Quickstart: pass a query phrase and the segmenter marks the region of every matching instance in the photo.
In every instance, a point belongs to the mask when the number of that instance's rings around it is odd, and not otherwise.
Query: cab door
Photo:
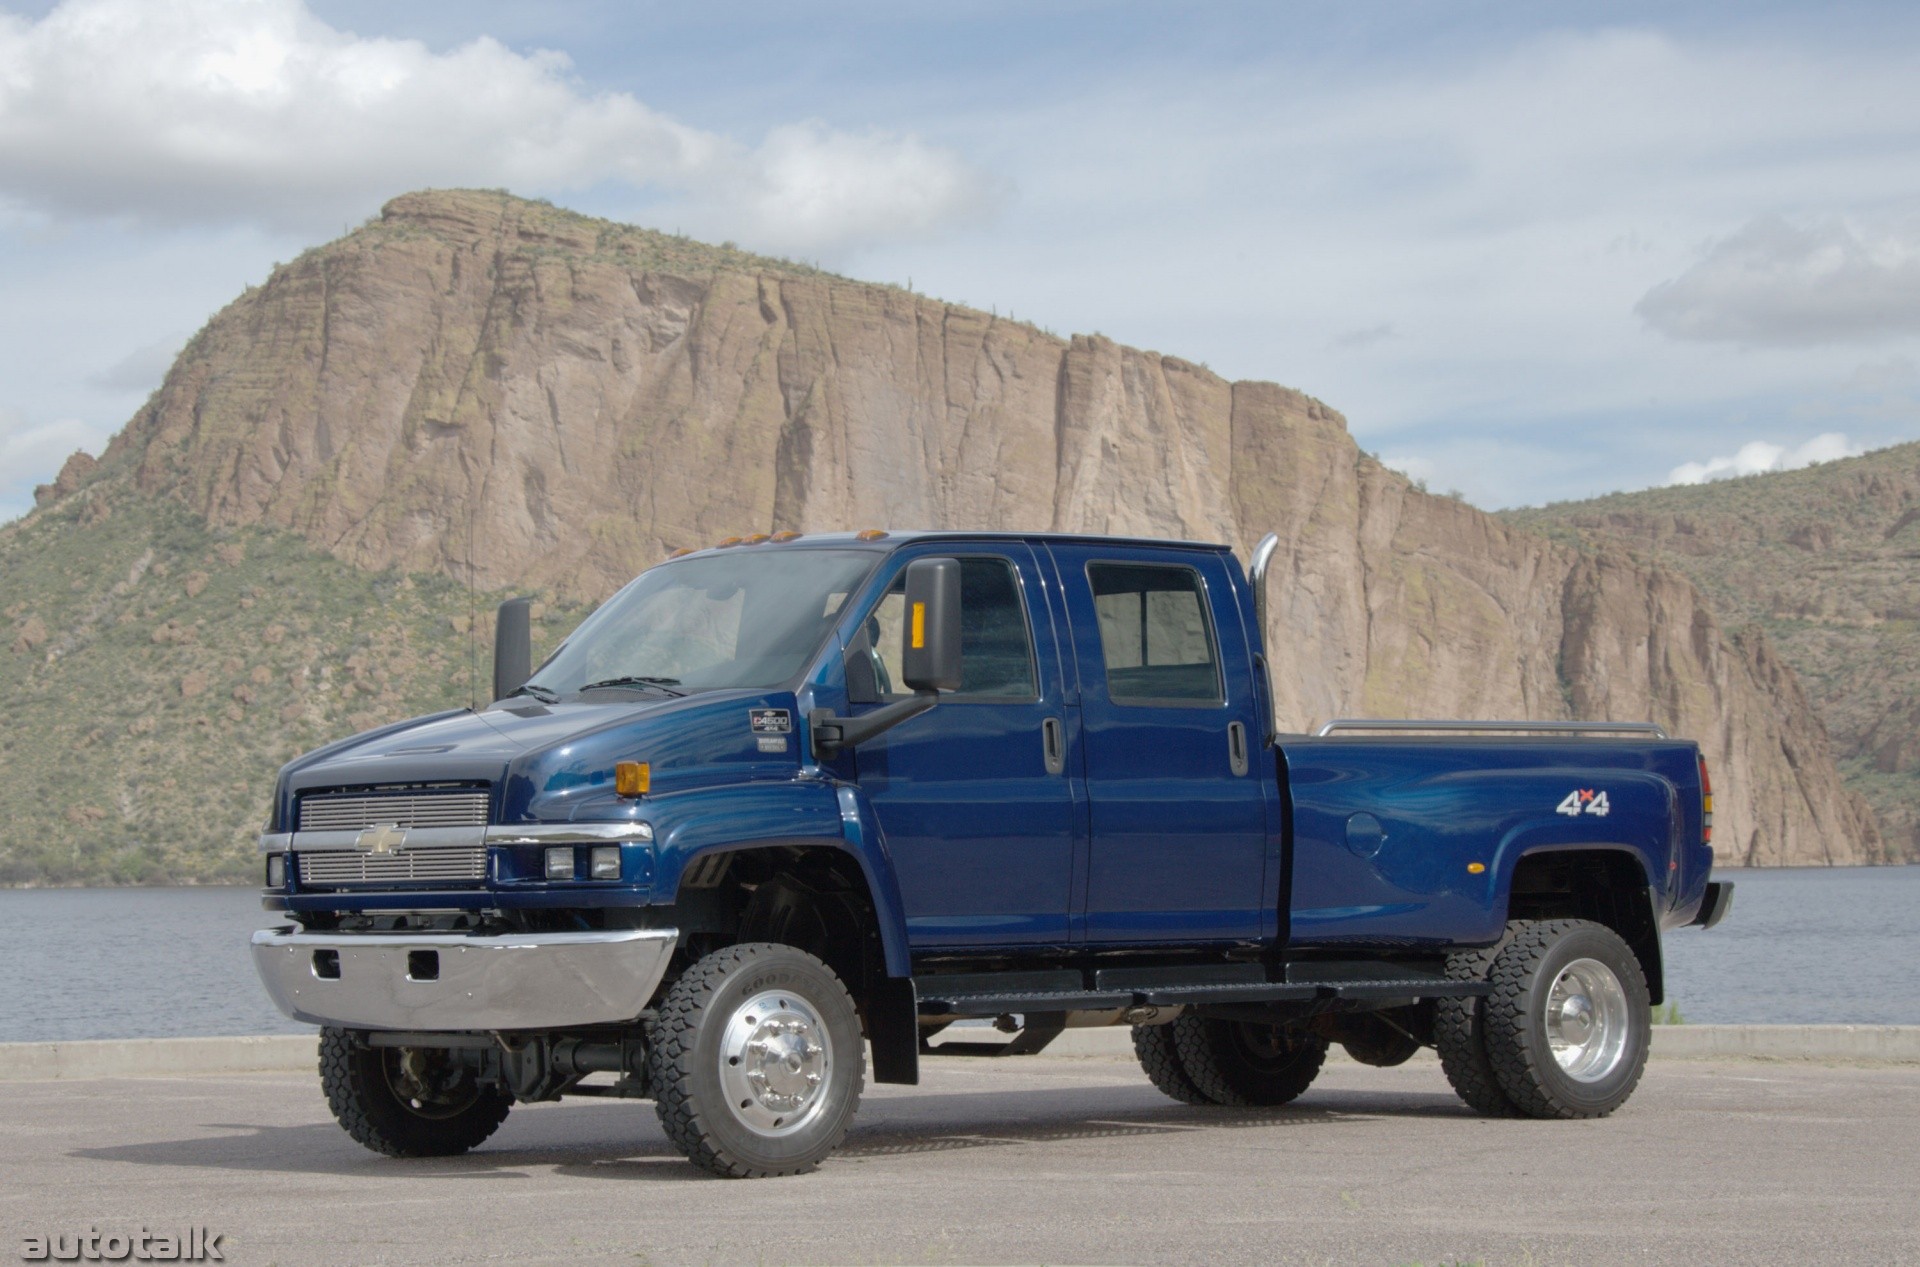
[[[1084,911],[1085,939],[1092,944],[1245,942],[1274,935],[1278,875],[1277,839],[1269,834],[1268,785],[1260,764],[1272,762],[1257,715],[1251,653],[1224,556],[1212,551],[1155,550],[1137,546],[1050,544],[1066,605],[1077,672],[1090,832]]]
[[[848,650],[848,685],[855,715],[899,697],[905,566],[916,557],[956,557],[962,565],[962,686],[930,710],[857,747],[854,756],[857,778],[882,827],[898,879],[912,951],[1066,944],[1081,807],[1067,748],[1069,730],[1061,667],[1042,570],[1032,549],[1022,543],[966,543],[964,550],[931,545],[896,554],[894,581],[870,608]]]

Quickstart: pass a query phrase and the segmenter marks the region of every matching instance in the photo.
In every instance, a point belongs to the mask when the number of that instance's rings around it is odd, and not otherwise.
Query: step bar
[[[1271,981],[1221,981],[1100,989],[959,990],[943,985],[937,978],[916,980],[921,1015],[981,1017],[1210,1005],[1327,1001],[1376,1001],[1400,998],[1482,997],[1491,991],[1489,983],[1423,976],[1371,979]]]

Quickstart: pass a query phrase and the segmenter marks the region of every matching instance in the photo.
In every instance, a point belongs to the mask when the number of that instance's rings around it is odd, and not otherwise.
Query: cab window
[[[1110,698],[1117,704],[1216,704],[1224,702],[1215,640],[1199,575],[1193,569],[1181,566],[1089,563],[1087,573],[1093,594]]]

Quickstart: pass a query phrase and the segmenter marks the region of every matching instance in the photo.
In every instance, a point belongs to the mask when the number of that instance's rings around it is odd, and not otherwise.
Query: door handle
[[[1241,721],[1232,721],[1228,728],[1228,742],[1230,761],[1232,772],[1235,776],[1244,776],[1249,768],[1246,729]]]
[[[1065,768],[1065,754],[1063,730],[1060,721],[1052,716],[1043,720],[1042,732],[1045,767],[1049,774],[1056,775],[1063,773]]]

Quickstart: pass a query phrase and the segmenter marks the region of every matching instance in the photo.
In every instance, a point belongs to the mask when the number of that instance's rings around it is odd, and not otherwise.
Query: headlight
[[[277,889],[285,887],[287,870],[285,854],[277,854],[268,855],[266,862],[265,884],[267,888]]]
[[[594,846],[591,852],[590,876],[596,880],[618,880],[621,876],[621,849],[618,845]]]
[[[549,879],[572,879],[575,871],[574,850],[571,846],[549,847],[545,852],[545,876]]]

